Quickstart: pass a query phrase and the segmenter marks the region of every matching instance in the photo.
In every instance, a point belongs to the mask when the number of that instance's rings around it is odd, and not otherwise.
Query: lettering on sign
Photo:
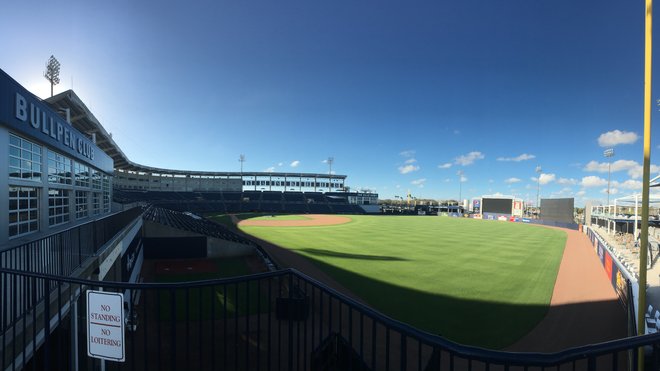
[[[17,92],[15,99],[15,118],[22,122],[27,123],[34,129],[54,139],[68,147],[72,150],[93,161],[95,156],[93,145],[79,136],[70,128],[71,126],[62,122],[61,118],[42,109],[33,102],[29,102],[24,96]]]
[[[122,362],[125,360],[123,298],[123,294],[88,290],[87,293],[87,319],[88,341],[88,355],[91,357]]]

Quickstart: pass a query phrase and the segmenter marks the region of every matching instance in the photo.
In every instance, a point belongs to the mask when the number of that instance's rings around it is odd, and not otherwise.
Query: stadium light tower
[[[60,64],[58,60],[52,55],[51,56],[46,64],[46,70],[44,73],[44,77],[50,82],[51,86],[51,98],[53,95],[53,86],[59,84],[60,81],[59,77],[60,69]]]
[[[240,154],[238,162],[239,160],[240,164],[240,171],[241,185],[242,190],[243,188],[243,163],[246,161],[245,156],[244,154]]]
[[[537,165],[536,169],[535,167],[535,172],[538,174],[537,179],[537,217],[540,217],[540,177],[542,173],[542,169],[541,169],[540,165]]]
[[[459,207],[462,202],[462,185],[464,172],[461,170],[457,171],[457,173],[459,177],[459,194],[458,205]]]
[[[329,167],[329,175],[332,175],[332,165],[334,161],[334,159],[333,157],[329,157],[326,161]]]
[[[608,181],[607,198],[607,202],[608,212],[609,214],[610,196],[610,189],[611,169],[611,160],[608,160]],[[608,158],[609,159],[614,156],[614,150],[613,148],[609,148],[604,151],[604,157]]]

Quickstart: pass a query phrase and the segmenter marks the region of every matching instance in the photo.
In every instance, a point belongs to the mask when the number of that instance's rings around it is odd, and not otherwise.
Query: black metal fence
[[[0,267],[63,276],[68,276],[87,259],[93,256],[109,241],[139,216],[143,213],[143,208],[132,208],[100,219],[76,226],[54,234],[11,248],[0,251]]]
[[[389,318],[294,270],[284,270],[235,278],[172,284],[139,284],[100,282],[0,269],[0,287],[4,294],[14,298],[36,297],[39,290],[48,293],[27,311],[20,311],[10,306],[0,306],[0,345],[0,369],[100,370],[102,361],[87,356],[87,340],[85,291],[91,289],[124,293],[125,306],[125,362],[103,361],[107,370],[414,370],[626,370],[637,366],[637,347],[645,346],[653,363],[655,345],[660,344],[660,334],[635,337],[548,354],[508,353],[460,345]],[[650,363],[648,369],[658,369],[658,364]]]

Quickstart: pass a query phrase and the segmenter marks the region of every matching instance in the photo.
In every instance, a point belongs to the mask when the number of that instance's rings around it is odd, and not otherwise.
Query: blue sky
[[[628,195],[641,189],[643,114],[643,60],[644,2],[598,1],[359,1],[62,1],[29,1],[13,2],[0,13],[0,67],[39,97],[49,96],[49,84],[42,76],[46,60],[53,53],[63,65],[56,93],[73,87],[131,160],[149,166],[190,170],[239,171],[239,154],[246,154],[245,171],[328,172],[324,159],[334,157],[333,171],[347,175],[349,187],[373,189],[384,199],[409,192],[415,197],[447,199],[466,198],[499,193],[535,200],[537,189],[536,166],[541,166],[541,197],[575,197],[579,206],[587,200],[605,200],[608,173],[603,151],[613,145],[611,198]],[[657,129],[652,139],[652,164],[659,148]],[[656,76],[660,76],[660,62],[655,63]],[[654,88],[654,99],[660,98],[660,89]],[[660,170],[653,166],[652,177]],[[653,120],[657,128],[657,108]]]

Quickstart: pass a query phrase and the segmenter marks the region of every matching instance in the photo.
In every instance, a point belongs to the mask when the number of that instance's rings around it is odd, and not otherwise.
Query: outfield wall
[[[639,284],[636,276],[632,274],[618,258],[610,246],[591,228],[585,225],[584,232],[590,240],[598,257],[602,264],[606,275],[615,291],[626,307],[632,304],[633,308],[633,313],[637,313],[637,306],[639,294]],[[633,298],[627,298],[627,293],[626,282],[631,282]],[[637,319],[636,315],[634,319],[636,327]]]

